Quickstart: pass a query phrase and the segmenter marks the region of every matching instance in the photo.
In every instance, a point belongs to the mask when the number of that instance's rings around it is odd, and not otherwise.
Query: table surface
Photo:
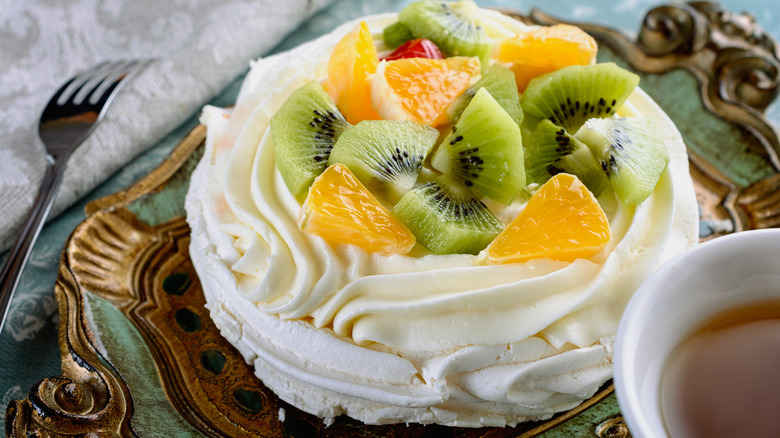
[[[24,398],[33,384],[43,378],[60,374],[60,365],[57,335],[57,322],[59,317],[53,287],[57,274],[60,253],[71,232],[84,218],[83,208],[89,201],[109,195],[130,185],[153,169],[164,160],[173,147],[198,123],[196,113],[189,120],[174,130],[165,138],[129,163],[125,167],[47,225],[36,244],[13,301],[10,315],[0,338],[0,406],[3,413],[10,400]],[[569,0],[526,1],[498,0],[476,0],[479,5],[516,9],[525,13],[535,8],[564,19],[601,24],[632,33],[637,30],[646,11],[660,3],[644,0],[625,0],[618,5],[612,2],[596,2],[586,3]],[[400,10],[409,0],[336,0],[331,6],[311,19],[282,42],[273,52],[286,50],[331,30],[344,21],[368,14]],[[735,12],[749,11],[764,30],[774,36],[776,40],[780,39],[780,7],[775,0],[727,0],[720,2],[729,10]],[[235,99],[241,79],[235,81],[210,103],[220,106],[230,105]],[[780,126],[780,103],[776,102],[767,109],[767,116],[776,126]],[[4,430],[4,419],[0,415],[0,430]]]

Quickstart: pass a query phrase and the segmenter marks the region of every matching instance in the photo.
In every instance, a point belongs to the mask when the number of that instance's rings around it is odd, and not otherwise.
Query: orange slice
[[[373,39],[366,23],[361,21],[358,26],[342,38],[336,45],[329,59],[326,90],[348,122],[355,124],[363,120],[376,120],[380,118],[371,105],[368,76],[375,72],[378,62],[378,58]]]
[[[589,258],[603,249],[611,238],[611,233],[608,220],[604,212],[591,192],[573,175],[562,173],[551,178],[534,194],[518,217],[497,236],[487,249],[488,261],[494,263],[523,262],[532,259],[545,257],[562,261],[572,261],[578,258]]]
[[[480,63],[477,57],[452,57],[443,59],[412,58],[381,62],[371,82],[371,95],[373,107],[385,120],[409,120],[433,126],[440,124],[446,119],[443,113],[453,100],[466,90],[476,79],[480,72]]]
[[[313,183],[299,213],[298,220],[299,228],[305,232],[317,235],[331,242],[352,244],[360,247],[369,252],[375,252],[387,255],[408,253],[417,242],[411,231],[399,220],[393,216],[359,181],[343,164],[335,164],[328,167]]]
[[[529,81],[539,75],[553,71],[566,66],[591,64],[595,59],[597,51],[597,45],[594,39],[578,27],[564,24],[535,28],[527,32],[505,40],[498,45],[496,57],[500,63],[511,63],[510,69],[515,73],[518,90],[523,93]]]

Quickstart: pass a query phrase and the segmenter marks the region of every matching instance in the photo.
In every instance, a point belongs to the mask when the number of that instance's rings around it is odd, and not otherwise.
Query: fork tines
[[[113,97],[114,92],[123,80],[135,74],[152,61],[148,60],[144,61],[132,60],[126,61],[103,62],[76,76],[66,83],[55,93],[56,99],[52,99],[41,116],[42,121],[50,119],[55,108],[58,115],[62,116],[62,108],[69,103],[74,106],[88,105],[94,108],[107,108],[106,102]]]

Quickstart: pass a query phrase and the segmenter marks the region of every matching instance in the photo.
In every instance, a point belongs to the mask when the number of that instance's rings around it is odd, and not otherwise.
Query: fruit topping
[[[521,105],[525,114],[525,122],[532,130],[540,120],[547,119],[570,132],[576,132],[588,118],[613,116],[639,83],[639,77],[635,74],[625,70],[612,63],[601,63],[593,65],[565,67],[532,80],[521,97]]]
[[[492,48],[492,41],[475,20],[477,5],[471,1],[448,2],[442,1],[416,1],[405,7],[399,14],[399,22],[406,26],[414,38],[424,38],[432,40],[442,51],[447,56],[478,56],[483,66],[487,67]]]
[[[486,89],[482,88],[475,95],[452,130],[438,147],[431,161],[433,167],[457,181],[501,203],[508,204],[515,199],[525,185],[524,155],[520,129],[515,122],[490,94]]]
[[[376,50],[372,36],[365,22],[360,22],[358,26],[342,38],[336,45],[329,59],[327,70],[328,76],[325,88],[344,116],[350,123],[355,124],[363,120],[375,120],[380,118],[371,104],[368,76],[376,71],[378,60]]]
[[[490,263],[510,263],[545,257],[565,261],[592,257],[605,247],[611,236],[608,220],[594,196],[611,186],[622,203],[637,204],[649,197],[670,159],[650,120],[644,117],[616,118],[616,113],[640,81],[638,76],[611,63],[595,64],[596,42],[581,29],[566,25],[539,27],[500,42],[494,53],[498,62],[488,65],[492,41],[477,23],[474,2],[416,1],[402,10],[398,21],[383,30],[386,46],[397,49],[380,61],[366,22],[361,23],[337,43],[329,59],[325,89],[314,81],[295,91],[271,120],[277,167],[291,192],[303,204],[299,213],[299,228],[333,242],[353,244],[373,253],[406,255],[418,242],[435,254],[480,254]],[[533,191],[539,185],[538,190],[507,229],[480,199],[491,198],[493,208],[511,204],[526,189]],[[391,213],[384,207],[395,204]]]
[[[655,188],[670,159],[667,151],[652,120],[647,117],[629,117],[625,118],[590,119],[574,136],[589,146],[614,189],[617,196],[622,202],[629,204],[638,204],[645,200]]]
[[[466,188],[445,176],[441,176],[437,179],[412,189],[403,196],[393,209],[393,213],[409,227],[417,238],[418,242],[435,254],[476,254],[487,246],[503,228],[502,224],[490,211],[487,207]]]
[[[328,164],[341,163],[347,166],[362,183],[375,195],[387,199],[393,204],[406,192],[413,187],[421,171],[424,160],[437,141],[439,134],[437,130],[428,126],[408,121],[364,121],[345,131],[339,138],[332,150]]]
[[[376,72],[371,81],[371,100],[377,112],[386,120],[409,120],[434,126],[442,122],[445,117],[443,113],[453,100],[473,83],[480,70],[478,58],[460,57],[443,59],[411,58],[380,62]]]
[[[430,40],[422,38],[417,38],[404,43],[389,55],[383,58],[385,60],[392,60],[410,58],[445,59],[439,48]]]
[[[609,184],[599,162],[588,147],[561,127],[555,125],[548,120],[543,120],[531,135],[524,137],[526,178],[529,183],[543,184],[551,177],[560,173],[566,173],[576,175],[595,195],[599,195]]]
[[[594,39],[578,27],[564,24],[550,26],[537,27],[499,43],[494,55],[500,63],[510,63],[510,69],[514,73],[518,90],[523,93],[531,79],[540,75],[551,72],[566,66],[575,65],[587,65],[594,62],[597,51],[597,45]]]
[[[340,135],[349,125],[340,113],[324,89],[316,81],[312,81],[293,92],[270,121],[271,134],[274,141],[274,154],[276,165],[285,183],[292,194],[300,201],[305,197],[308,189],[314,179],[324,170],[332,148]]]
[[[489,263],[501,263],[522,262],[537,258],[547,258],[563,261],[572,261],[578,258],[590,258],[602,250],[610,240],[611,234],[608,219],[592,193],[575,176],[562,173],[553,177],[534,194],[525,207],[513,222],[505,228],[486,250],[486,258]]]
[[[519,102],[519,95],[515,83],[514,75],[505,67],[499,64],[494,64],[484,72],[479,80],[456,99],[452,103],[447,109],[447,114],[448,120],[452,123],[456,122],[468,104],[479,89],[484,87],[514,120],[519,125],[523,119],[523,112]]]
[[[345,243],[355,245],[369,252],[374,252],[386,255],[395,254],[405,254],[415,246],[415,237],[407,227],[390,213],[359,181],[343,164],[334,164],[326,169],[313,183],[299,213],[298,220],[299,228],[305,232],[317,235],[333,243]]]

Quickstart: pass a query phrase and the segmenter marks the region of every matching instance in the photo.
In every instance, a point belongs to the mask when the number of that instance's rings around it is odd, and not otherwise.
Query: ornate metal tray
[[[11,402],[6,411],[6,435],[14,437],[43,436],[161,436],[424,437],[428,436],[479,437],[581,436],[620,437],[631,436],[622,420],[611,383],[605,386],[594,397],[576,409],[543,422],[526,424],[513,428],[466,429],[413,425],[370,426],[342,417],[327,429],[321,421],[284,403],[262,385],[238,353],[219,335],[206,310],[199,282],[188,256],[189,230],[184,220],[183,201],[190,175],[201,154],[206,128],[199,126],[188,135],[162,165],[134,186],[86,206],[87,219],[73,232],[62,256],[55,292],[59,305],[59,339],[63,374],[37,382],[26,399]],[[732,14],[711,3],[700,2],[655,8],[645,16],[637,41],[605,27],[576,23],[598,39],[600,61],[614,61],[641,74],[643,88],[652,95],[679,126],[690,152],[691,169],[702,213],[701,240],[729,232],[780,225],[780,134],[762,114],[778,93],[780,66],[777,46],[748,16]],[[504,11],[530,23],[551,24],[560,21],[536,10],[527,15]]]

